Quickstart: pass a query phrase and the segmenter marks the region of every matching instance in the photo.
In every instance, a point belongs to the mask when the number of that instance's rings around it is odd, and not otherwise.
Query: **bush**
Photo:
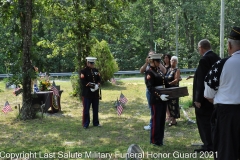
[[[80,83],[79,75],[72,75],[70,78],[71,83],[73,91],[71,93],[72,96],[76,97],[81,95],[80,92],[81,94]]]
[[[112,78],[114,73],[118,71],[118,66],[111,52],[110,51],[109,47],[107,42],[103,40],[100,43],[99,41],[95,39],[95,43],[92,48],[90,56],[96,57],[97,59],[96,63],[96,67],[99,71],[101,76],[102,82],[103,83],[104,83]]]
[[[92,42],[93,45],[92,46],[90,56],[96,57],[97,59],[95,67],[99,70],[101,76],[101,80],[102,80],[101,84],[103,84],[112,78],[114,73],[118,71],[118,66],[110,50],[107,42],[103,40],[104,41],[99,42],[98,40],[94,39]],[[81,85],[79,77],[79,75],[74,75],[70,78],[73,90],[73,91],[71,94],[71,95],[76,97],[81,95]],[[81,100],[81,97],[80,98]]]

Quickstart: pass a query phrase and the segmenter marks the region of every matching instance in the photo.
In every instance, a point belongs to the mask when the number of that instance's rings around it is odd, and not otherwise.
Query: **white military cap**
[[[147,57],[150,59],[161,59],[161,54],[152,54]]]
[[[86,57],[86,60],[89,62],[96,62],[94,61],[98,58],[92,57]]]

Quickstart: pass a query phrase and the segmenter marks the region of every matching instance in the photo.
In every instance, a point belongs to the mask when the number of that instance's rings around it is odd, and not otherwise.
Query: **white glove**
[[[95,89],[94,87],[95,91],[99,88],[98,84],[95,84]]]
[[[167,101],[169,99],[165,98],[169,96],[169,95],[162,94],[160,97],[162,101]]]
[[[91,91],[94,92],[99,88],[99,87],[96,83],[94,88],[90,88]]]

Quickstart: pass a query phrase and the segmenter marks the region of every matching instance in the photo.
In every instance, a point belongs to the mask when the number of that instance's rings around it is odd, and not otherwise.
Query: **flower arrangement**
[[[45,73],[40,73],[40,78],[38,79],[39,81],[39,90],[42,91],[46,91],[50,89],[48,88],[52,85],[51,84],[49,80],[49,76]]]

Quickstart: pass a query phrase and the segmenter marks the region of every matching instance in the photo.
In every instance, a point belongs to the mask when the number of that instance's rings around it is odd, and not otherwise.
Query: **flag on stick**
[[[111,82],[112,84],[116,84],[116,82],[115,78],[111,78]]]
[[[6,113],[12,111],[12,109],[7,100],[5,104],[5,105],[2,110],[5,114]]]
[[[55,86],[56,86],[55,81],[53,81],[52,85]]]
[[[122,114],[123,108],[121,105],[121,104],[117,98],[117,112],[119,116]]]
[[[55,85],[55,84],[54,80],[53,83],[51,87],[52,92],[53,90],[53,95],[55,95],[59,96],[59,92]]]
[[[16,97],[17,96],[24,91],[23,90],[23,89],[18,87],[14,89],[13,93]]]
[[[126,97],[121,93],[120,98],[120,102],[124,104],[126,104],[128,101]]]

